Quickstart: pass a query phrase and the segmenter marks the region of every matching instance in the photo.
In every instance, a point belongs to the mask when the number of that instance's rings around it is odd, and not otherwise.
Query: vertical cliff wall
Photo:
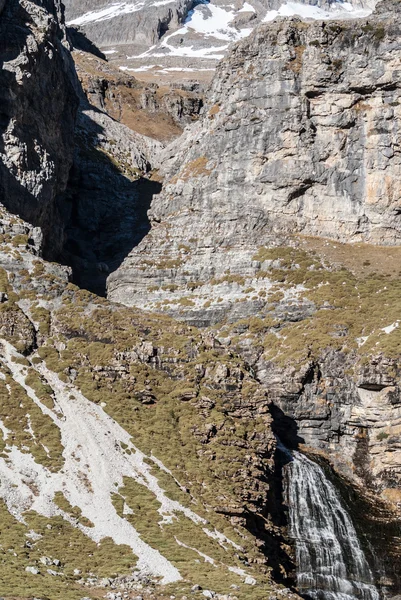
[[[77,100],[72,81],[74,74],[69,57],[63,45],[64,32],[60,21],[62,6],[59,0],[38,1],[6,2],[0,17],[0,199],[9,211],[18,214],[28,221],[42,228],[45,241],[45,251],[55,252],[62,242],[63,226],[68,208],[64,195],[73,158],[73,142]]]

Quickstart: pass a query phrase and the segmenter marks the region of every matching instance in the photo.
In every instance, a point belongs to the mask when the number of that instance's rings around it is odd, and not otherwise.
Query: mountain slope
[[[269,403],[239,358],[221,348],[211,335],[203,337],[194,329],[129,309],[118,308],[67,283],[67,271],[40,260],[14,236],[10,217],[3,211],[2,226],[11,228],[0,249],[2,277],[0,384],[1,392],[0,428],[2,437],[0,463],[1,482],[0,495],[15,521],[0,536],[2,551],[1,583],[3,596],[15,592],[8,582],[28,569],[17,585],[21,597],[29,591],[55,598],[81,598],[83,585],[98,589],[110,584],[101,579],[109,576],[117,589],[125,575],[134,587],[161,576],[163,584],[178,582],[183,593],[195,583],[229,595],[231,585],[239,586],[242,598],[268,597],[273,585],[268,573],[278,555],[269,553],[270,544],[279,546],[281,533],[273,524],[268,500],[275,440],[270,428]],[[103,552],[115,554],[115,563],[106,566]],[[58,582],[51,593],[54,576]],[[18,230],[25,225],[17,219]]]
[[[152,230],[108,279],[109,299],[163,313],[199,327],[212,327],[220,342],[243,357],[272,401],[273,430],[289,446],[315,453],[332,465],[341,478],[357,486],[349,504],[365,497],[367,504],[357,508],[356,515],[395,590],[399,588],[399,533],[401,456],[399,451],[400,345],[399,273],[401,268],[399,206],[399,82],[400,26],[398,2],[381,2],[373,16],[359,21],[305,23],[297,20],[268,23],[234,46],[230,55],[221,62],[207,95],[207,105],[199,122],[186,131],[181,139],[167,148],[160,173],[166,177],[161,193],[153,199],[150,215]]]
[[[292,596],[272,578],[292,564],[274,515],[278,510],[272,499],[275,442],[266,395],[240,358],[221,347],[214,337],[165,318],[122,307],[69,284],[72,269],[45,261],[41,256],[61,247],[71,213],[73,182],[79,168],[86,184],[76,189],[89,228],[106,208],[97,194],[105,171],[121,195],[121,180],[137,185],[131,169],[144,172],[158,144],[125,128],[103,112],[87,105],[78,84],[70,57],[60,40],[64,39],[60,5],[49,1],[40,5],[23,1],[6,5],[0,17],[4,43],[1,48],[5,105],[1,182],[6,205],[0,209],[0,516],[0,595],[7,598],[41,598],[71,600],[112,596],[165,598],[177,593],[203,595],[202,589],[219,599]],[[71,172],[74,141],[80,154]],[[20,211],[32,218],[30,224],[17,215]],[[39,127],[47,120],[48,129]]]

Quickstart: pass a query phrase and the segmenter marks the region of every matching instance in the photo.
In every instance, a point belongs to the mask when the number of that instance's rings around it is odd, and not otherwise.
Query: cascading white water
[[[320,466],[298,452],[294,452],[290,461],[285,467],[285,494],[289,512],[289,533],[295,542],[296,552],[297,586],[301,594],[317,600],[379,600],[380,596],[374,584],[372,572],[369,566],[349,515],[342,505],[338,494],[334,486],[328,479]]]

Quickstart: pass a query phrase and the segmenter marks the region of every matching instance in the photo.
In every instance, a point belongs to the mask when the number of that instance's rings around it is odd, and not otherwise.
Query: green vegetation
[[[38,597],[53,600],[79,600],[84,596],[93,597],[90,589],[82,587],[77,581],[81,578],[88,578],[91,574],[101,577],[111,577],[130,572],[135,565],[136,559],[129,547],[116,545],[111,539],[105,539],[98,545],[59,516],[49,518],[43,517],[32,511],[25,513],[26,525],[18,522],[8,511],[4,503],[0,499],[0,520],[2,525],[0,531],[0,570],[1,592],[4,596],[21,597]],[[54,576],[47,573],[48,568],[39,562],[42,556],[62,561],[60,567],[50,566],[52,570],[59,572],[59,576]],[[29,531],[34,531],[41,538],[27,545]],[[34,566],[39,570],[39,574],[35,575],[25,571],[26,566]]]
[[[124,501],[133,512],[126,517],[140,534],[143,540],[158,550],[172,562],[179,570],[184,579],[188,581],[197,581],[202,587],[223,593],[230,593],[230,584],[240,585],[242,599],[260,598],[260,592],[268,592],[270,587],[268,576],[259,576],[258,595],[248,586],[242,584],[241,577],[228,572],[227,566],[243,567],[244,556],[242,552],[227,543],[223,547],[218,544],[203,531],[202,527],[210,527],[210,525],[196,525],[188,518],[179,513],[169,522],[163,522],[162,517],[159,511],[161,505],[152,493],[144,486],[130,478],[124,478],[124,485],[115,496],[115,507],[121,513]],[[154,467],[157,472],[157,477],[168,489],[175,488],[172,494],[179,498],[184,504],[188,503],[187,494],[183,493],[174,481],[171,476]],[[242,540],[236,539],[240,545]]]

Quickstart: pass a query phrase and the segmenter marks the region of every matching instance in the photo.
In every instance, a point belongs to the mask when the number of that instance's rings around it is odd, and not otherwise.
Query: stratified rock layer
[[[174,0],[163,2],[142,3],[129,0],[128,2],[112,3],[108,0],[97,1],[93,0],[66,0],[67,20],[76,22],[78,17],[87,15],[87,20],[84,24],[85,33],[87,37],[98,44],[106,45],[130,43],[149,45],[154,44],[169,27],[176,27],[187,14],[192,4],[191,0]],[[96,18],[96,14],[100,12],[109,10],[110,18]],[[94,13],[93,19],[88,15]]]
[[[370,502],[379,512],[387,501],[399,515],[401,459],[399,450],[400,404],[398,279],[387,280],[379,263],[379,274],[363,271],[379,246],[385,261],[401,242],[399,99],[400,25],[399,2],[381,2],[374,16],[362,21],[308,24],[294,19],[260,27],[249,39],[236,45],[231,55],[221,63],[207,96],[208,102],[201,121],[185,131],[184,137],[167,148],[162,169],[166,181],[162,193],[154,198],[150,213],[152,230],[109,279],[109,299],[164,312],[200,326],[214,325],[221,343],[240,352],[272,399],[275,431],[291,446],[302,444],[327,459],[342,476],[368,492]],[[319,241],[320,245],[335,248],[340,241],[355,243],[344,253],[351,257],[355,247],[362,251],[359,267],[315,258],[309,249],[314,245],[308,235],[330,238],[337,243]],[[386,570],[395,587],[399,586],[399,542],[385,543],[376,531],[378,553],[386,551]],[[384,513],[385,528],[399,530]],[[309,244],[306,254],[298,248]]]

